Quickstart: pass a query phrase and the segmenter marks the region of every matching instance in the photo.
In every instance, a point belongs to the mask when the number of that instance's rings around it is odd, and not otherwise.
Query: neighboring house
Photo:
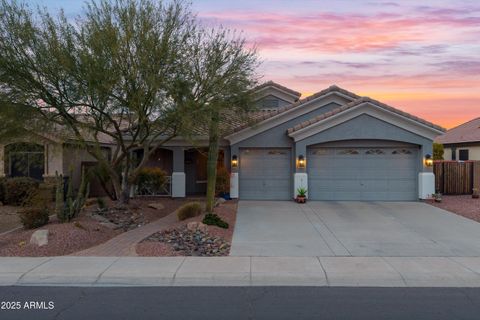
[[[480,160],[480,117],[479,117],[449,130],[441,136],[435,139],[435,142],[444,145],[444,160],[458,160],[462,161],[473,160]]]
[[[231,184],[230,193],[232,198],[268,200],[291,200],[299,187],[307,187],[308,197],[313,200],[377,200],[408,201],[427,198],[434,192],[434,176],[431,168],[426,165],[425,159],[431,157],[433,139],[445,132],[443,128],[369,98],[360,97],[335,85],[299,101],[301,94],[271,81],[257,87],[257,106],[260,110],[251,114],[250,122],[227,119],[237,127],[221,140],[221,153],[219,163],[231,171]],[[183,197],[187,195],[204,193],[206,185],[206,161],[204,151],[208,144],[206,134],[199,132],[195,147],[180,137],[171,140],[151,156],[147,166],[163,168],[171,178],[171,192],[173,197]],[[44,176],[49,177],[57,171],[64,172],[69,154],[64,147],[50,147],[58,151],[53,153],[46,147]],[[5,170],[1,170],[3,148],[0,148],[0,172],[10,173],[12,164],[6,161]],[[54,145],[48,141],[45,146]]]

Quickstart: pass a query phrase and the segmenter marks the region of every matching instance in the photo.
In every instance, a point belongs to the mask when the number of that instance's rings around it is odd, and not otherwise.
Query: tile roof
[[[253,91],[258,91],[267,87],[275,87],[281,90],[289,93],[295,96],[300,97],[301,95],[301,93],[284,86],[272,81],[268,81],[254,88]]]
[[[434,124],[425,120],[410,114],[395,108],[368,97],[359,97],[359,98],[345,105],[311,119],[303,122],[297,125],[292,128],[288,129],[289,134],[307,127],[313,124],[321,121],[347,110],[366,102],[374,104],[384,109],[416,121],[435,129],[441,131],[445,132],[445,129],[440,126]]]
[[[322,96],[333,92],[337,92],[348,96],[353,99],[359,99],[359,96],[351,92],[341,88],[335,85],[329,87],[316,93],[287,106],[281,107],[275,110],[267,111],[259,111],[251,113],[251,121],[248,123],[243,123],[236,127],[235,126],[234,132],[237,132],[246,128],[250,126],[254,123],[257,123],[268,119],[272,117],[290,110],[301,106],[317,98]]]
[[[478,117],[458,126],[453,128],[449,130],[444,134],[436,139],[435,142],[446,144],[450,144],[470,142],[480,142],[480,117]]]

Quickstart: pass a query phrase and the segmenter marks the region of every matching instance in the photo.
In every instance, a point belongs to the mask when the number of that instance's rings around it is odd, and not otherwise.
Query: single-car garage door
[[[417,187],[418,163],[418,148],[412,147],[351,147],[309,148],[308,157],[309,198],[313,200],[377,200],[408,201],[418,199]]]
[[[240,168],[239,172],[240,178],[239,184],[240,190],[240,199],[280,200],[288,200],[292,198],[291,183],[292,176],[291,173],[291,153],[289,149],[276,148],[260,149],[251,148],[253,149],[241,149],[240,154]]]

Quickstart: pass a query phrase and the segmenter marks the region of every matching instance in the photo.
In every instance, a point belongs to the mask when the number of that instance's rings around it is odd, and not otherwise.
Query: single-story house
[[[451,129],[444,134],[436,138],[434,142],[444,145],[444,160],[457,160],[461,161],[476,160],[480,160],[480,117],[479,117]]]
[[[230,194],[231,198],[269,200],[289,200],[295,197],[298,187],[308,188],[308,198],[314,200],[375,200],[408,201],[428,198],[434,191],[434,177],[430,163],[433,139],[445,132],[443,128],[375,100],[357,95],[334,85],[303,99],[300,93],[270,81],[256,88],[257,106],[259,110],[253,113],[251,121],[241,122],[222,139],[219,165],[225,166],[231,173]],[[206,165],[205,150],[208,140],[206,136],[199,134],[195,145],[180,137],[170,140],[149,159],[147,166],[159,167],[166,171],[171,181],[170,196],[177,197],[204,193],[206,189]],[[37,176],[50,177],[57,172],[67,174],[67,168],[76,163],[76,175],[78,180],[79,167],[92,162],[87,155],[75,153],[68,142],[57,143],[46,140],[43,146],[34,151],[44,156],[43,166],[32,170]],[[0,175],[15,175],[15,157],[24,157],[28,163],[30,154],[4,155],[8,145],[4,144],[0,146]],[[105,141],[105,148],[108,153],[109,142]]]

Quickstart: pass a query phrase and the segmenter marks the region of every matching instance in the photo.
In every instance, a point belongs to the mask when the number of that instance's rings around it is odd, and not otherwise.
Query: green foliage
[[[73,182],[71,177],[68,182],[68,186],[66,200],[63,208],[60,212],[58,216],[59,220],[63,222],[68,222],[77,217],[84,206],[89,194],[89,183],[86,177],[85,170],[82,170],[81,183],[78,192],[74,197]]]
[[[433,143],[433,160],[444,160],[444,146],[441,144],[437,143]]]
[[[207,225],[213,225],[217,226],[221,228],[227,229],[229,228],[229,224],[223,220],[216,214],[212,213],[207,213],[209,214],[206,214],[202,222]]]
[[[301,188],[297,188],[297,195],[300,197],[306,197],[307,193],[307,189],[303,187],[299,187]]]
[[[27,207],[22,209],[19,213],[21,222],[26,229],[32,229],[40,227],[46,225],[49,221],[49,212],[48,208],[36,207]]]
[[[230,174],[226,168],[225,167],[221,167],[217,169],[216,183],[215,186],[216,190],[216,194],[225,193],[231,192],[230,191]]]
[[[192,202],[185,204],[178,209],[177,212],[177,217],[179,221],[181,221],[201,215],[203,211],[202,205],[200,203],[196,202]]]
[[[4,183],[5,193],[5,204],[18,206],[23,205],[26,200],[38,189],[39,185],[38,181],[31,178],[24,177],[7,178]]]
[[[138,187],[138,193],[142,195],[143,194],[157,194],[162,192],[165,184],[167,180],[167,175],[162,169],[158,168],[144,167],[146,168],[141,168],[139,172],[135,181]]]
[[[95,200],[97,200],[97,205],[99,210],[103,211],[107,209],[107,204],[104,198],[100,197],[99,197]]]

